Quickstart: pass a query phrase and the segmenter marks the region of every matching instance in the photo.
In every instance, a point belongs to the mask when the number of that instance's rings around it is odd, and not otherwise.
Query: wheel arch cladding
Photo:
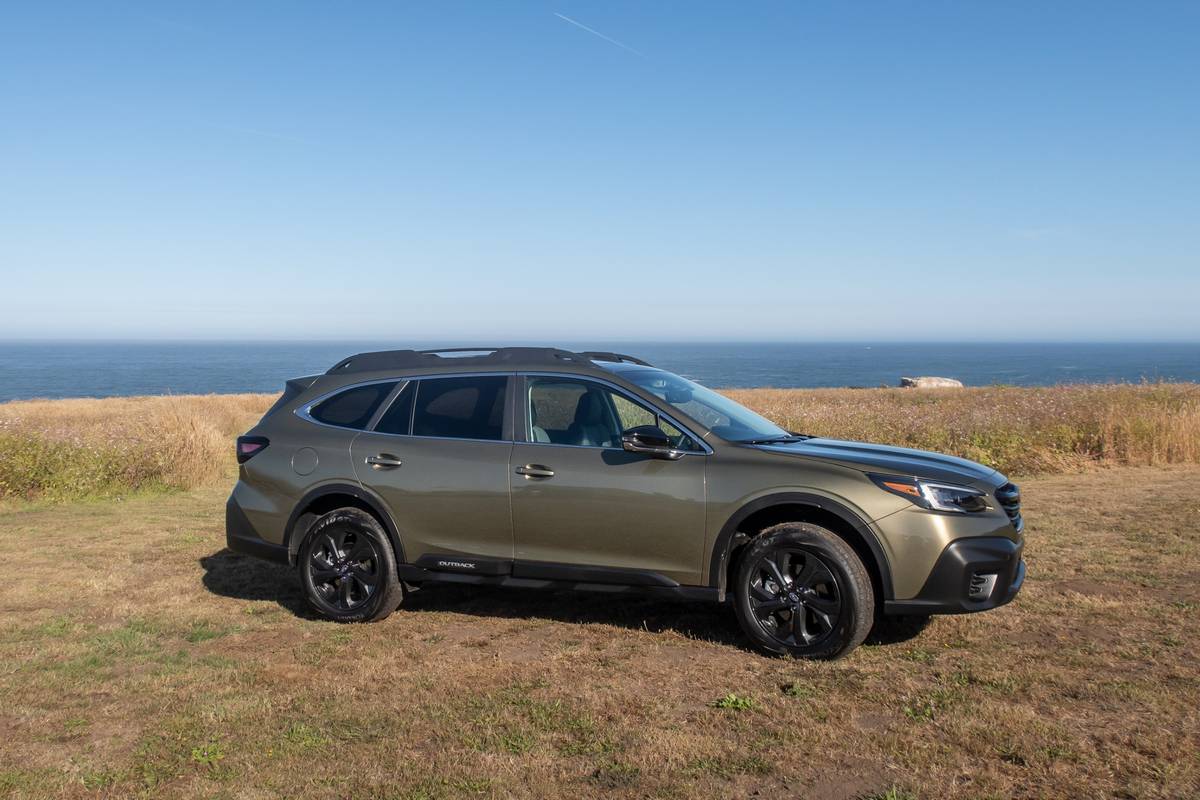
[[[827,528],[849,544],[864,564],[871,579],[873,589],[880,603],[893,597],[890,565],[880,543],[865,521],[846,506],[823,496],[803,493],[782,493],[757,499],[745,505],[729,518],[718,535],[711,557],[709,585],[718,589],[723,597],[737,560],[737,553],[746,544],[745,540],[739,541],[738,533],[753,536],[774,525],[786,522],[807,522]]]
[[[287,547],[290,563],[295,564],[304,536],[313,522],[322,515],[339,508],[350,507],[359,509],[373,516],[386,531],[398,564],[405,563],[403,547],[393,521],[380,500],[360,487],[347,484],[331,484],[319,487],[307,493],[296,505],[288,521],[284,542]]]

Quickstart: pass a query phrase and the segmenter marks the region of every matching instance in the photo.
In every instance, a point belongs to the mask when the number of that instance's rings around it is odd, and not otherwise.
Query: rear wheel
[[[370,622],[384,619],[397,608],[403,597],[403,591],[397,576],[395,557],[385,531],[373,516],[357,508],[340,508],[323,515],[311,527],[299,551],[299,566],[305,595],[314,609],[327,618],[340,622]]]
[[[870,577],[856,553],[844,540],[825,528],[807,523],[782,523],[767,529],[747,546],[740,557],[733,588],[737,614],[743,630],[757,646],[769,652],[813,659],[837,659],[847,654],[865,639],[874,620],[874,598]]]

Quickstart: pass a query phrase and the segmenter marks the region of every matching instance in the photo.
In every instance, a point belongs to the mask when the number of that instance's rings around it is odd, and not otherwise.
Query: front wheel
[[[340,508],[321,516],[311,527],[299,551],[299,565],[303,588],[310,605],[325,617],[338,622],[371,622],[383,619],[398,607],[403,597],[403,589],[398,579],[394,553],[385,531],[373,516],[357,508]]]
[[[766,529],[747,546],[740,557],[733,588],[736,611],[743,630],[758,647],[774,654],[829,660],[843,657],[865,640],[874,620],[874,596],[869,574],[856,553],[844,540],[825,528],[809,523],[785,523]]]

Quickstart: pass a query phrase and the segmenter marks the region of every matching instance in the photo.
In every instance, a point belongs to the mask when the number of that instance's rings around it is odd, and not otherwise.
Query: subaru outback
[[[239,479],[226,506],[229,549],[295,566],[308,601],[322,615],[341,622],[379,621],[398,608],[406,592],[435,582],[629,593],[731,603],[749,641],[769,653],[828,659],[843,656],[863,641],[878,618],[983,611],[1012,601],[1025,577],[1019,489],[995,470],[964,459],[922,451],[820,438],[790,432],[708,388],[627,355],[542,348],[502,348],[493,350],[389,351],[351,355],[321,375],[294,379],[257,425],[237,440]]]

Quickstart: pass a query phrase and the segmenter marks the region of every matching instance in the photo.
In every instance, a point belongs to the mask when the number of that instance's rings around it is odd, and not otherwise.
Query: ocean
[[[1200,343],[1130,343],[1126,344],[1030,343],[621,343],[590,342],[559,344],[570,349],[601,349],[629,353],[713,387],[868,387],[897,385],[901,376],[931,375],[956,378],[968,385],[1050,385],[1081,382],[1200,381]],[[0,401],[11,399],[279,391],[287,378],[322,372],[347,355],[367,350],[431,346],[418,342],[18,342],[0,342]]]

